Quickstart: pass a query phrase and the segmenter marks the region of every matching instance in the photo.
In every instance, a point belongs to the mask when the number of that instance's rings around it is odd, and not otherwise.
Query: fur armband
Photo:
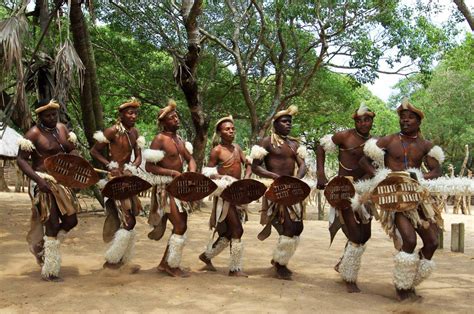
[[[107,139],[102,131],[96,131],[93,136],[94,139],[99,143],[109,143],[111,142]]]
[[[437,145],[434,145],[428,153],[428,157],[429,156],[435,159],[441,164],[444,162],[445,158],[444,152],[443,151],[441,147]]]
[[[137,175],[138,173],[138,168],[134,165],[132,163],[128,163],[124,165],[124,170],[126,170],[130,171],[133,175]]]
[[[202,174],[208,177],[215,176],[213,175],[218,175],[218,172],[217,167],[203,167],[202,172]]]
[[[150,149],[146,149],[144,152],[144,157],[145,161],[151,162],[153,163],[157,163],[162,160],[165,156],[165,152],[161,150]]]
[[[192,155],[193,153],[193,146],[190,142],[186,141],[188,142],[185,142],[185,147],[188,152]]]
[[[335,152],[337,151],[337,147],[335,143],[333,142],[332,138],[333,134],[327,134],[320,139],[320,144],[324,150],[324,151],[328,153],[331,152]]]
[[[139,136],[136,141],[137,146],[141,149],[143,149],[145,147],[146,141],[144,137],[143,136]]]
[[[35,148],[34,144],[28,139],[22,138],[20,139],[19,139],[17,143],[19,146],[20,150],[26,151],[28,152],[32,152]]]
[[[246,164],[250,164],[251,165],[253,161],[253,160],[250,156],[246,156],[245,158]]]
[[[385,153],[383,149],[376,145],[377,141],[376,139],[369,139],[365,144],[363,150],[366,156],[370,158],[380,166],[384,166],[384,157]]]
[[[74,132],[70,131],[72,132],[69,132],[67,140],[70,142],[75,145],[77,142],[77,136]]]
[[[119,167],[119,166],[118,162],[114,161],[109,162],[107,165],[106,165],[109,170],[118,169]]]
[[[297,150],[297,155],[304,160],[307,156],[307,148],[304,146],[300,146]]]
[[[252,158],[252,160],[262,160],[268,153],[269,152],[262,147],[257,145],[254,145],[251,150],[250,158]]]
[[[37,175],[41,178],[47,181],[54,182],[52,183],[57,183],[56,179],[52,176],[49,174],[42,172],[36,172]]]

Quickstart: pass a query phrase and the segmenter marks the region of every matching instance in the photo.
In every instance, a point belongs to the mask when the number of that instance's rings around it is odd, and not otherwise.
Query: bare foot
[[[272,265],[276,267],[275,264],[276,264],[280,265],[277,263],[272,259],[271,262]],[[293,273],[290,269],[286,268],[286,269],[291,275]]]
[[[123,266],[123,263],[122,262],[116,263],[110,263],[106,261],[103,265],[103,268],[106,269],[111,269],[115,270],[120,269],[121,266]]]
[[[408,300],[415,301],[419,299],[421,298],[415,293],[414,289],[410,289],[406,290],[402,289],[396,289],[397,297],[399,301],[404,301]]]
[[[275,262],[274,264],[276,271],[276,278],[284,280],[292,280],[292,272],[284,265],[280,265],[280,264]]]
[[[61,282],[65,281],[61,278],[60,277],[51,275],[52,276],[42,276],[42,280],[50,282]]]
[[[166,263],[162,262],[157,266],[157,270],[162,272],[166,272]]]
[[[345,282],[346,288],[348,293],[360,293],[361,291],[358,287],[356,283],[354,282]]]
[[[229,276],[238,277],[243,277],[247,278],[248,276],[247,274],[242,271],[229,271]]]
[[[339,260],[339,262],[334,266],[334,270],[339,273],[339,267],[342,260],[343,259]]]
[[[217,269],[213,266],[212,261],[205,256],[205,253],[201,253],[203,254],[199,255],[199,259],[206,264],[203,268],[200,269],[203,271],[211,271],[215,272],[216,270]]]
[[[183,270],[178,267],[174,268],[172,268],[167,265],[166,264],[165,272],[169,274],[170,276],[175,277],[179,277],[183,278],[190,277],[190,274],[187,272]]]

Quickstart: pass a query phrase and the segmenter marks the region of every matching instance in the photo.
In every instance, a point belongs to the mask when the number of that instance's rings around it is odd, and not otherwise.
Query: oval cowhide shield
[[[89,162],[83,158],[75,155],[67,154],[58,154],[44,159],[44,164],[47,172],[55,178],[57,182],[70,188],[76,188],[83,189],[95,184],[99,181],[99,176]]]
[[[344,210],[342,209],[351,208],[351,204],[350,200],[355,194],[355,189],[351,180],[343,176],[337,176],[330,181],[326,186],[324,190],[324,195],[330,205],[337,209]]]
[[[177,198],[182,201],[186,201],[190,202],[200,200],[209,195],[215,190],[216,190],[217,186],[211,179],[199,173],[193,172],[185,172],[178,176],[173,179],[170,184],[167,185],[166,189],[172,196]]]
[[[113,199],[120,200],[129,198],[138,194],[143,191],[147,190],[151,188],[151,184],[137,176],[131,175],[133,176],[122,176],[116,177],[112,179],[106,184],[102,190],[103,196]]]
[[[380,208],[384,210],[402,212],[414,209],[424,200],[426,194],[424,190],[417,181],[411,178],[407,175],[390,174],[387,178],[380,182],[373,191],[371,197],[372,201]]]
[[[250,179],[242,179],[234,182],[229,186],[222,192],[221,197],[225,200],[233,204],[242,205],[250,203],[258,199],[263,196],[267,188],[264,184],[256,180]]]
[[[302,201],[309,195],[310,191],[310,187],[304,182],[294,177],[286,176],[282,176],[274,180],[274,181],[266,192],[265,197],[269,200],[276,203],[284,205],[289,206],[296,204]]]

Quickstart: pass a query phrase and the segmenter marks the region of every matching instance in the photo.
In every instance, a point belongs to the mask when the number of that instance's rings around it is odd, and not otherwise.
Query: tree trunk
[[[97,83],[96,68],[86,22],[81,9],[81,1],[75,0],[71,2],[70,21],[71,19],[71,31],[73,35],[74,46],[85,67],[84,84],[80,94],[80,99],[83,122],[84,132],[90,147],[94,144],[93,134],[97,130],[103,128],[103,124],[102,107],[100,103]]]
[[[193,124],[195,131],[195,137],[193,141],[194,150],[193,155],[197,163],[198,169],[201,169],[204,159],[205,149],[207,142],[207,134],[209,122],[203,110],[202,103],[200,97],[197,79],[197,69],[199,61],[200,46],[199,27],[198,28],[197,18],[202,12],[202,0],[195,1],[183,1],[181,10],[187,33],[188,45],[188,50],[183,59],[176,56],[179,68],[176,72],[175,80],[182,90],[184,94],[190,111]]]
[[[458,8],[458,9],[463,15],[470,26],[472,31],[474,31],[474,20],[468,7],[463,0],[453,0],[456,5]]]

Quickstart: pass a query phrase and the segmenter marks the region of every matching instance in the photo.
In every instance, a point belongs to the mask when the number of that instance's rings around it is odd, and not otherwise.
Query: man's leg
[[[168,246],[166,254],[165,271],[170,275],[174,277],[188,277],[190,274],[180,269],[180,265],[182,256],[182,252],[185,245],[186,236],[185,235],[187,228],[187,212],[180,212],[176,205],[174,198],[170,196],[170,208],[169,219],[173,226],[172,234],[168,242]]]
[[[420,236],[423,242],[423,246],[420,250],[418,254],[419,254],[420,261],[418,265],[417,272],[414,281],[414,286],[418,285],[423,281],[430,276],[435,267],[435,263],[432,258],[438,246],[438,235],[440,231],[437,225],[431,222],[429,226],[426,230],[422,227],[418,227],[416,230]]]
[[[228,229],[228,233],[230,240],[230,255],[229,272],[229,276],[243,277],[247,277],[249,276],[242,271],[243,267],[242,265],[243,253],[243,244],[241,240],[243,233],[243,229],[242,225],[237,208],[232,204],[228,213],[226,219]]]
[[[283,212],[284,216],[283,229],[281,233],[276,247],[273,254],[272,264],[273,264],[276,270],[277,278],[287,280],[291,280],[292,273],[287,267],[288,262],[294,254],[298,245],[299,241],[299,236],[303,229],[303,224],[301,221],[297,222],[294,222],[291,220],[287,209],[285,208]]]
[[[348,293],[358,293],[360,290],[356,283],[361,263],[361,259],[366,247],[365,243],[370,235],[370,224],[368,229],[363,227],[366,226],[357,222],[355,214],[351,208],[347,208],[341,211],[348,233],[348,241],[345,247],[343,255],[337,269],[345,283]],[[367,238],[367,232],[369,233]]]
[[[414,291],[414,281],[419,261],[419,257],[414,251],[416,244],[416,234],[415,229],[407,217],[406,217],[401,213],[395,213],[395,225],[402,239],[403,243],[401,251],[394,256],[394,283],[399,300],[404,300],[410,298],[415,298],[417,297]]]
[[[60,241],[56,238],[60,229],[59,210],[54,201],[54,205],[49,210],[50,214],[48,219],[45,223],[44,251],[44,262],[42,268],[41,275],[43,280],[48,281],[62,281],[59,275],[61,264]]]
[[[122,214],[123,214],[124,221],[122,223],[122,227],[115,232],[114,237],[108,249],[105,254],[106,261],[104,264],[104,268],[117,269],[130,261],[133,255],[133,251],[135,242],[136,233],[134,229],[136,222],[135,216],[133,214],[131,209],[129,210],[124,210]],[[141,268],[137,265],[134,265],[131,269],[131,273],[135,273]]]

